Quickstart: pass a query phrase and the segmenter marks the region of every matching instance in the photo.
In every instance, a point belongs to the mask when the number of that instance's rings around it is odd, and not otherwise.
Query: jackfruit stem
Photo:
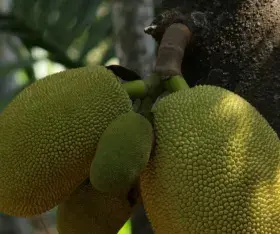
[[[175,23],[168,27],[165,32],[161,41],[158,52],[156,63],[154,70],[154,73],[156,73],[160,80],[157,82],[164,85],[164,88],[171,92],[175,92],[189,87],[187,83],[182,75],[181,70],[181,66],[186,48],[190,42],[192,34],[188,27],[185,24]]]
[[[171,92],[175,92],[179,90],[184,89],[189,87],[187,83],[184,79],[181,72],[181,65],[184,55],[185,50],[190,41],[192,33],[187,26],[183,24],[175,23],[168,27],[165,32],[162,39],[158,52],[156,63],[154,70],[148,77],[143,80],[138,80],[127,82],[122,84],[124,88],[127,92],[131,98],[144,98],[148,96],[154,100],[166,89]]]
[[[130,98],[135,99],[139,98],[143,98],[147,95],[148,91],[148,87],[147,86],[143,80],[133,80],[135,81],[131,81],[123,83],[122,82],[122,86],[126,91],[130,97]]]
[[[181,70],[181,66],[186,48],[190,42],[192,34],[190,30],[185,24],[175,23],[168,27],[165,32],[159,46],[157,58],[156,63],[154,70],[157,73],[161,75],[163,80],[169,79],[172,76],[182,75]]]
[[[155,72],[152,72],[149,76],[144,79],[144,82],[148,90],[148,96],[152,97],[157,98],[158,94],[159,96],[161,92],[162,92],[164,88],[163,86],[162,79],[161,75]]]
[[[154,100],[149,96],[148,96],[144,98],[141,103],[140,107],[138,111],[138,113],[142,115],[152,123],[152,115],[151,110],[154,103]]]
[[[187,83],[183,77],[179,75],[174,75],[176,76],[173,76],[169,79],[166,81],[165,82],[165,87],[168,91],[173,92],[174,92],[184,89],[190,88]]]

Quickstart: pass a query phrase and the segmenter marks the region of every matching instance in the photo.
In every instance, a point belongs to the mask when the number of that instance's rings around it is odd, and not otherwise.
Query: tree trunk
[[[153,9],[153,0],[115,0],[112,5],[113,10],[112,13],[112,18],[115,37],[115,48],[117,56],[120,61],[120,65],[128,68],[136,72],[143,77],[150,73],[153,67],[154,59],[154,54],[155,44],[153,39],[144,33],[144,27],[148,25],[154,16]]]
[[[187,50],[182,66],[183,74],[189,84],[193,86],[196,84],[210,84],[220,86],[233,91],[243,97],[258,109],[280,136],[280,2],[273,0],[261,0],[257,1],[247,0],[215,0],[211,1],[205,0],[164,0],[163,5],[164,10],[179,7],[177,11],[181,13],[185,16],[185,20],[193,32],[193,40],[190,46]],[[167,24],[174,22],[175,15],[167,14]]]

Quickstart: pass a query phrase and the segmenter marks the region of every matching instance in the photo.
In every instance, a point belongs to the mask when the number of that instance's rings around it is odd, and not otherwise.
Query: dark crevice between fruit
[[[139,178],[138,178],[134,185],[131,188],[128,192],[127,195],[127,199],[131,207],[135,207],[136,205],[141,203],[141,199],[140,186],[140,182]]]
[[[131,81],[140,80],[142,79],[141,76],[134,71],[122,66],[118,65],[110,65],[105,67],[110,70],[123,81]]]

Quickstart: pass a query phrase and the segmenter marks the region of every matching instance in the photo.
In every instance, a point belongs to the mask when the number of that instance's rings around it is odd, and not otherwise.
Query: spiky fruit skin
[[[280,229],[280,145],[279,138],[263,117],[247,102],[239,96],[227,90],[212,86],[196,86],[194,88],[174,93],[160,100],[153,110],[154,118],[156,143],[155,152],[151,157],[148,165],[141,175],[141,187],[143,203],[156,234],[166,234],[170,233],[183,234],[190,233],[194,234],[225,233],[255,233],[278,234]]]
[[[152,148],[153,140],[153,129],[151,123],[143,116],[137,113],[130,111],[119,116],[113,121],[110,124],[103,133],[98,144],[96,153],[91,165],[90,174],[90,180],[94,187],[100,191],[105,192],[117,193],[120,192],[128,192],[131,187],[139,177],[141,172],[147,165]]]
[[[40,214],[54,207],[73,191],[88,176],[91,162],[94,155],[99,138],[111,121],[121,114],[131,110],[131,102],[128,95],[122,87],[118,79],[112,72],[101,66],[72,69],[54,74],[32,84],[20,93],[1,114],[0,121],[0,212],[14,216],[28,217]]]
[[[94,189],[89,182],[83,184],[67,199],[58,206],[57,215],[57,229],[60,234],[79,234],[77,233],[86,234],[116,234],[128,219],[131,215],[132,209],[124,196],[114,196],[107,193],[102,193]]]

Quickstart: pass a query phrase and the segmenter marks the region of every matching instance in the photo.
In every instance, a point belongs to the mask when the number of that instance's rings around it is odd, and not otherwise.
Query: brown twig
[[[154,71],[159,74],[164,78],[177,75],[181,75],[181,65],[184,55],[185,50],[190,41],[192,33],[186,25],[182,24],[176,23],[167,28],[164,34],[158,50],[157,60]]]

